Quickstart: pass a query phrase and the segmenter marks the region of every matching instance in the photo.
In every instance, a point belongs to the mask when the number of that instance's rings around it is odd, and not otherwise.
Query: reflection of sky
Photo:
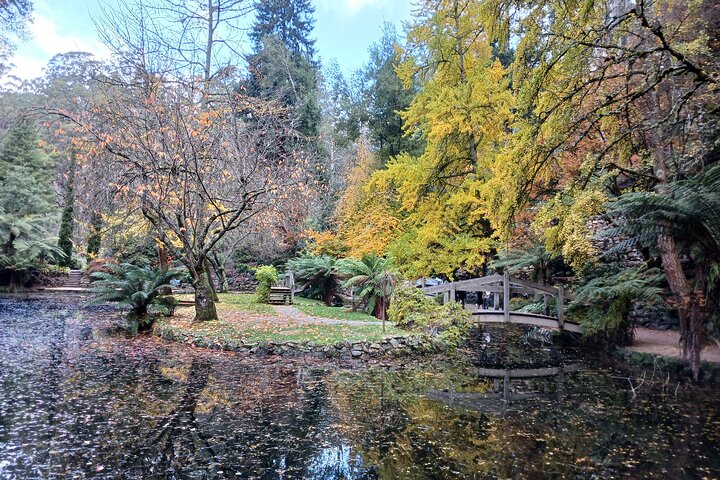
[[[419,363],[397,370],[356,366],[345,368],[303,360],[244,357],[204,351],[141,336],[130,339],[98,334],[100,329],[118,318],[113,311],[78,307],[68,302],[26,302],[0,297],[0,478],[66,477],[69,471],[80,477],[121,478],[154,478],[156,472],[174,471],[181,478],[200,478],[203,472],[214,471],[205,478],[321,479],[411,478],[422,479],[508,477],[511,470],[524,478],[542,478],[550,468],[561,478],[615,477],[720,478],[719,398],[710,391],[688,387],[665,401],[649,380],[631,392],[626,378],[613,371],[590,369],[575,373],[568,365],[560,376],[551,367],[533,372],[544,376],[532,378],[527,369],[492,372],[469,364]],[[508,395],[533,394],[533,398],[518,403],[503,400],[507,375]],[[684,450],[682,461],[673,457]]]
[[[307,469],[305,477],[322,480],[344,479],[349,478],[355,478],[363,471],[362,466],[362,459],[359,454],[354,454],[350,445],[345,444],[341,444],[337,446],[328,447],[321,449],[311,461]]]

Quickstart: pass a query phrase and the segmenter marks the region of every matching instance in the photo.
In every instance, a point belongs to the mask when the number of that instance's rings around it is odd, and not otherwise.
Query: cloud
[[[388,0],[319,0],[318,4],[321,8],[338,11],[350,15],[354,15],[364,8],[381,5]]]
[[[11,59],[10,63],[14,65],[14,66],[9,73],[10,76],[15,76],[24,79],[30,79],[42,76],[43,70],[47,64],[47,60],[32,58],[25,56],[20,56],[16,55]]]
[[[101,59],[110,57],[110,52],[100,41],[92,37],[81,37],[76,35],[62,33],[59,29],[57,24],[46,15],[35,13],[33,22],[30,26],[31,39],[19,45],[16,52],[9,61],[16,66],[8,73],[23,79],[31,79],[41,76],[44,68],[52,57],[58,54],[73,51],[83,51],[91,53]],[[94,30],[91,30],[91,35],[94,35]]]
[[[56,24],[51,20],[44,16],[36,15],[30,29],[32,35],[32,39],[31,43],[51,57],[59,53],[65,53],[71,51],[86,51],[94,54],[100,57],[104,57],[108,56],[108,52],[105,46],[95,39],[82,38],[72,35],[66,35],[59,32]]]

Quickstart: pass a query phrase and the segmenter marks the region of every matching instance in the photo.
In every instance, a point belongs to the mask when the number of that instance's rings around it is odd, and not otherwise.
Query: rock
[[[359,350],[354,350],[354,348],[351,352],[351,354],[353,358],[357,358],[361,356],[363,352]]]
[[[392,338],[389,340],[389,344],[395,349],[399,348],[400,344],[396,338]]]

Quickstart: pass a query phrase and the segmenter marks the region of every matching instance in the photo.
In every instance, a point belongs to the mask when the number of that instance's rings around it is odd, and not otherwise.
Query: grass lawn
[[[328,307],[322,301],[295,296],[295,302],[294,306],[299,310],[309,316],[342,320],[366,321],[379,322],[377,318],[360,311],[352,311],[344,307]]]
[[[276,312],[270,304],[255,303],[255,294],[225,293],[220,293],[219,296],[221,302],[217,304],[219,310],[222,305],[232,305],[235,309],[251,313],[275,316]],[[194,294],[178,294],[180,295],[175,295],[178,300],[189,301],[194,301]]]
[[[196,324],[192,322],[195,310],[191,307],[180,307],[173,318],[161,320],[158,326],[161,332],[167,329],[184,334],[192,338],[203,338],[212,343],[235,343],[240,341],[264,343],[271,342],[313,342],[317,345],[326,345],[346,341],[360,341],[377,342],[388,336],[403,336],[409,333],[398,329],[388,323],[384,334],[381,325],[374,324],[360,325],[333,325],[318,323],[307,323],[248,311],[248,305],[244,299],[233,304],[230,300],[217,304],[220,320]]]

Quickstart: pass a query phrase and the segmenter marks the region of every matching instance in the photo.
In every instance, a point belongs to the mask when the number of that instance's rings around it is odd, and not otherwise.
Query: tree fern
[[[632,326],[628,317],[635,302],[657,303],[662,301],[663,289],[659,286],[663,276],[659,269],[640,267],[631,267],[618,269],[609,265],[606,270],[600,272],[580,285],[574,292],[575,297],[570,309],[573,316],[579,319],[585,330],[587,335],[602,338],[616,344],[627,344],[632,338]]]
[[[338,261],[334,258],[326,255],[306,255],[287,261],[287,268],[293,272],[296,279],[304,283],[302,290],[310,297],[317,297],[322,298],[326,305],[332,306],[334,297],[339,283],[339,277],[336,269]]]
[[[165,292],[171,289],[170,281],[181,276],[183,272],[179,269],[144,267],[124,263],[122,264],[108,264],[106,272],[95,272],[90,276],[94,280],[92,290],[94,296],[89,303],[94,304],[109,302],[113,302],[128,310],[142,320],[144,326],[149,326],[148,310],[151,305],[160,313],[169,314],[172,303],[163,298]]]
[[[374,254],[364,256],[361,260],[351,258],[340,260],[337,264],[337,272],[345,278],[343,287],[353,289],[353,295],[366,305],[366,311],[381,319],[385,320],[390,297],[399,276],[390,259],[381,257]]]

